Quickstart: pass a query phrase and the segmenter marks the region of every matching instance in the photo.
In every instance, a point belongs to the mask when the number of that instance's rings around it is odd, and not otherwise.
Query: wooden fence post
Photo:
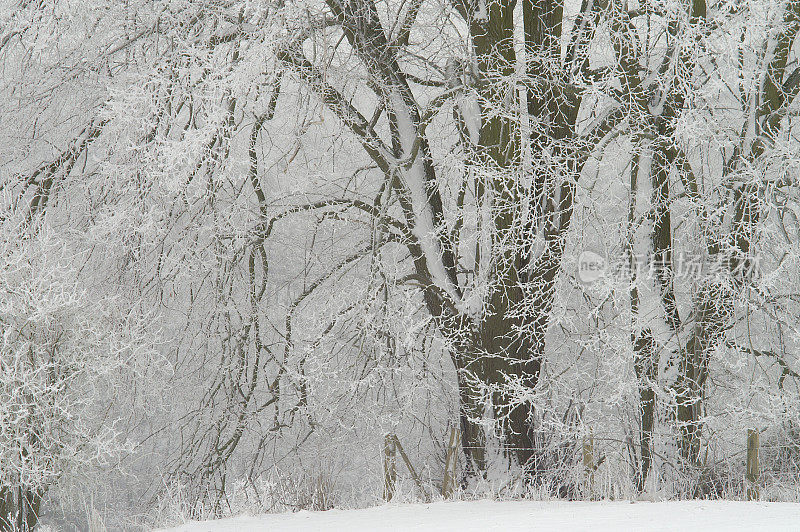
[[[392,435],[396,448],[399,452],[401,457],[405,463],[414,481],[424,498],[425,502],[429,502],[429,495],[416,472],[410,460],[404,450],[399,440],[396,435]]]
[[[758,485],[760,473],[759,454],[759,434],[757,430],[748,429],[747,446],[746,478],[747,482],[746,496],[748,501],[759,500],[759,487]]]
[[[395,438],[393,434],[386,433],[384,443],[384,498],[387,502],[391,500],[395,492],[396,478],[397,473],[396,468],[396,451]]]

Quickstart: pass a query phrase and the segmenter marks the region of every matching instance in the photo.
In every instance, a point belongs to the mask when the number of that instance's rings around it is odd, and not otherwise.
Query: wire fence
[[[706,453],[700,462],[687,464],[655,452],[651,468],[647,473],[648,481],[636,487],[637,465],[631,459],[632,445],[635,453],[636,444],[630,440],[609,435],[574,433],[557,438],[548,445],[525,447],[496,444],[488,447],[477,445],[457,445],[459,470],[452,474],[460,478],[452,494],[464,496],[483,490],[493,491],[496,496],[564,497],[574,499],[637,498],[643,490],[656,492],[660,498],[710,498],[753,499],[800,502],[800,444],[793,442],[778,443],[771,440],[748,447],[748,433],[742,434],[739,449],[731,449],[723,455]],[[398,463],[394,472],[394,481],[422,493],[428,500],[446,484],[448,471],[439,472],[428,466],[411,466],[406,470]],[[467,464],[470,454],[483,453],[483,460],[516,457],[520,451],[532,454],[529,463],[515,472],[510,466],[505,476],[475,475],[475,466]],[[427,475],[418,475],[417,470],[424,471]],[[473,479],[465,478],[472,473]]]

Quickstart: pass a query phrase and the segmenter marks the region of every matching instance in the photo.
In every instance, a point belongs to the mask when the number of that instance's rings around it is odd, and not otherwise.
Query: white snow
[[[356,531],[387,530],[407,531],[440,530],[475,531],[618,531],[636,530],[649,531],[726,531],[730,530],[767,531],[800,531],[800,504],[726,501],[612,502],[567,502],[499,501],[483,500],[464,502],[441,502],[426,504],[385,505],[361,510],[332,510],[325,512],[307,512],[268,514],[254,517],[244,516],[214,521],[192,522],[167,530],[175,532],[291,531],[296,530]]]
[[[402,181],[410,195],[414,219],[411,225],[411,230],[418,242],[424,256],[432,283],[447,293],[453,302],[460,302],[448,278],[442,258],[442,253],[433,216],[426,189],[426,179],[423,155],[419,152],[411,163],[410,167],[400,174]],[[419,133],[411,118],[411,111],[400,93],[395,90],[390,97],[393,108],[399,137],[403,152],[403,160],[409,159],[413,154]]]

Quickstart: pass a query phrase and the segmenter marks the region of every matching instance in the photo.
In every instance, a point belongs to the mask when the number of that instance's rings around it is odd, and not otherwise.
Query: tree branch
[[[322,75],[302,54],[299,50],[290,47],[280,49],[277,53],[277,58],[290,67],[306,82],[318,96],[350,130],[358,136],[362,145],[368,154],[383,172],[389,173],[392,167],[388,161],[391,152],[370,126],[366,118],[336,89],[325,81]]]

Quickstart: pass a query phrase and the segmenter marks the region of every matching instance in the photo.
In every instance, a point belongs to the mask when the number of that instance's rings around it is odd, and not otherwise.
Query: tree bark
[[[27,489],[20,487],[11,487],[5,486],[0,488],[0,532],[25,532],[32,531],[38,523],[43,493],[33,489]]]

